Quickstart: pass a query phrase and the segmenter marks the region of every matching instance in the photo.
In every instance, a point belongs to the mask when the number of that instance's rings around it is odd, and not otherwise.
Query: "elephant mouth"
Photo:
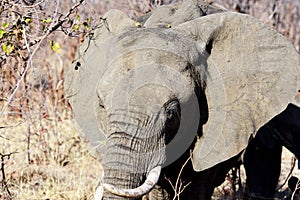
[[[104,189],[113,194],[121,197],[132,198],[136,198],[141,197],[151,191],[158,181],[160,176],[161,170],[161,166],[156,166],[158,167],[153,168],[148,174],[146,179],[142,185],[136,188],[130,189],[125,189],[116,187],[110,184],[108,184],[104,183],[97,188],[96,193],[101,193],[99,199],[102,199],[103,191]]]

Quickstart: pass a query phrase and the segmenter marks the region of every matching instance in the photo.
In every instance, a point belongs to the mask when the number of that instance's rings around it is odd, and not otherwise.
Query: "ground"
[[[38,200],[43,199],[55,200],[64,199],[77,200],[92,199],[94,191],[99,179],[101,172],[101,165],[89,151],[89,144],[81,137],[80,132],[72,120],[55,121],[50,119],[45,119],[35,122],[34,128],[28,129],[28,124],[22,120],[5,121],[1,123],[4,128],[0,129],[0,145],[2,154],[11,153],[10,159],[2,155],[4,160],[1,171],[5,173],[5,180],[6,186],[2,185],[0,196],[1,199],[15,199],[30,200],[34,199]],[[222,185],[216,188],[213,199],[231,199],[235,196],[241,195],[241,191],[234,192],[232,174],[229,174]],[[291,165],[293,156],[290,152],[284,149],[282,157],[282,170],[279,185],[283,184],[287,177],[292,167]],[[277,195],[281,199],[290,193],[287,188],[287,183],[279,191]],[[300,177],[300,172],[297,168],[297,162],[292,174]],[[242,171],[241,180],[245,184],[245,177]],[[11,196],[7,193],[11,192]],[[28,137],[30,131],[30,138]]]

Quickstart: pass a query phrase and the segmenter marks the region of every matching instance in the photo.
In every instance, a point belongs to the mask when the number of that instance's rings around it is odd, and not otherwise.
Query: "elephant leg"
[[[249,198],[254,199],[258,199],[273,198],[277,186],[281,168],[281,158],[282,146],[277,144],[268,147],[261,142],[261,137],[266,140],[266,131],[263,135],[257,134],[256,138],[252,139],[246,149],[244,157],[244,165],[246,172],[247,179],[246,182],[246,188]],[[270,142],[272,138],[268,140]]]
[[[226,175],[232,167],[238,166],[241,164],[239,160],[239,159],[241,155],[239,154],[229,159],[206,170],[200,172],[196,172],[188,189],[184,194],[186,198],[182,198],[185,199],[193,199],[210,200],[214,191],[215,187],[216,187],[220,185],[224,182]]]

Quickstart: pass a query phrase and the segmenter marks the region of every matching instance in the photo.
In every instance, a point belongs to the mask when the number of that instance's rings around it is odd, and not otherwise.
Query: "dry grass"
[[[100,163],[89,153],[86,142],[81,139],[72,121],[66,120],[59,122],[48,120],[43,120],[30,130],[30,144],[28,152],[28,125],[26,122],[14,120],[13,122],[1,122],[2,126],[16,124],[14,127],[9,127],[1,129],[0,148],[0,152],[4,152],[8,154],[14,152],[9,159],[6,157],[4,163],[5,179],[7,186],[6,190],[4,186],[0,192],[0,199],[38,199],[70,199],[74,200],[93,199],[94,188],[97,184],[101,171]],[[7,188],[11,192],[11,197],[8,193]]]
[[[54,120],[46,119],[40,120],[36,120],[35,124],[30,124],[30,130],[27,122],[22,120],[1,121],[1,126],[6,128],[0,129],[0,145],[2,154],[8,154],[12,153],[9,160],[6,156],[4,162],[5,181],[8,189],[2,186],[0,193],[0,199],[20,199],[24,200],[59,199],[81,200],[93,198],[94,189],[98,182],[98,178],[100,177],[101,169],[100,163],[88,152],[88,143],[81,138],[73,121],[67,119],[58,122]],[[234,193],[232,174],[229,174],[222,185],[215,190],[214,199],[230,199],[234,196],[243,195],[240,193]],[[282,167],[282,173],[279,184],[283,183],[291,168],[291,160],[293,155],[284,149]],[[287,184],[276,194],[280,196],[287,194]],[[293,174],[299,177],[299,170],[294,169]],[[30,131],[30,144],[28,149],[28,135]],[[245,183],[245,176],[242,174],[242,183]],[[9,195],[7,189],[11,194]]]

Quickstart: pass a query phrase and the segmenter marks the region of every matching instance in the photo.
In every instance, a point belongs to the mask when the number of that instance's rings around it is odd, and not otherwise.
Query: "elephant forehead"
[[[113,47],[119,51],[123,53],[125,52],[144,49],[148,49],[157,50],[161,51],[160,56],[156,56],[161,59],[166,56],[163,55],[170,53],[175,54],[179,56],[184,60],[188,61],[194,65],[198,65],[199,53],[202,53],[202,49],[194,40],[187,36],[171,29],[149,28],[145,29],[135,29],[125,32],[117,37],[115,38],[117,46]],[[178,66],[182,70],[184,70],[185,66]]]
[[[186,36],[171,29],[151,28],[142,28],[140,29],[132,29],[121,34],[116,37],[117,42],[121,47],[126,48],[135,46],[152,47],[162,48],[173,49],[178,52],[181,54],[192,48],[196,44],[193,40]]]
[[[177,97],[181,103],[188,100],[194,91],[194,82],[188,74],[188,72],[179,72],[167,66],[163,66],[155,64],[149,64],[136,67],[116,79],[113,74],[111,79],[104,75],[102,80],[99,83],[97,92],[104,102],[106,108],[120,108],[127,104],[136,105],[143,105],[147,106],[155,104],[160,105],[160,107],[171,98]]]
[[[129,104],[133,105],[150,107],[149,106],[157,105],[156,106],[158,109],[162,108],[166,101],[167,102],[174,95],[170,89],[161,85],[155,84],[148,84],[146,85],[141,87],[134,90],[129,98]]]
[[[144,98],[155,96],[160,99],[160,101],[166,102],[171,96],[175,96],[179,99],[192,91],[194,87],[194,83],[188,71],[183,69],[187,66],[188,62],[181,56],[172,52],[158,49],[148,48],[143,48],[126,52],[117,57],[109,63],[107,64],[105,73],[94,82],[98,82],[97,91],[100,98],[107,104],[111,103],[113,93],[118,96],[127,95],[132,96],[134,91],[138,89],[147,87],[148,92],[142,89],[139,93],[135,92],[135,97],[140,96]],[[118,99],[118,101],[124,100],[124,96]],[[150,92],[151,88],[155,92]],[[137,99],[136,97],[131,99]]]

